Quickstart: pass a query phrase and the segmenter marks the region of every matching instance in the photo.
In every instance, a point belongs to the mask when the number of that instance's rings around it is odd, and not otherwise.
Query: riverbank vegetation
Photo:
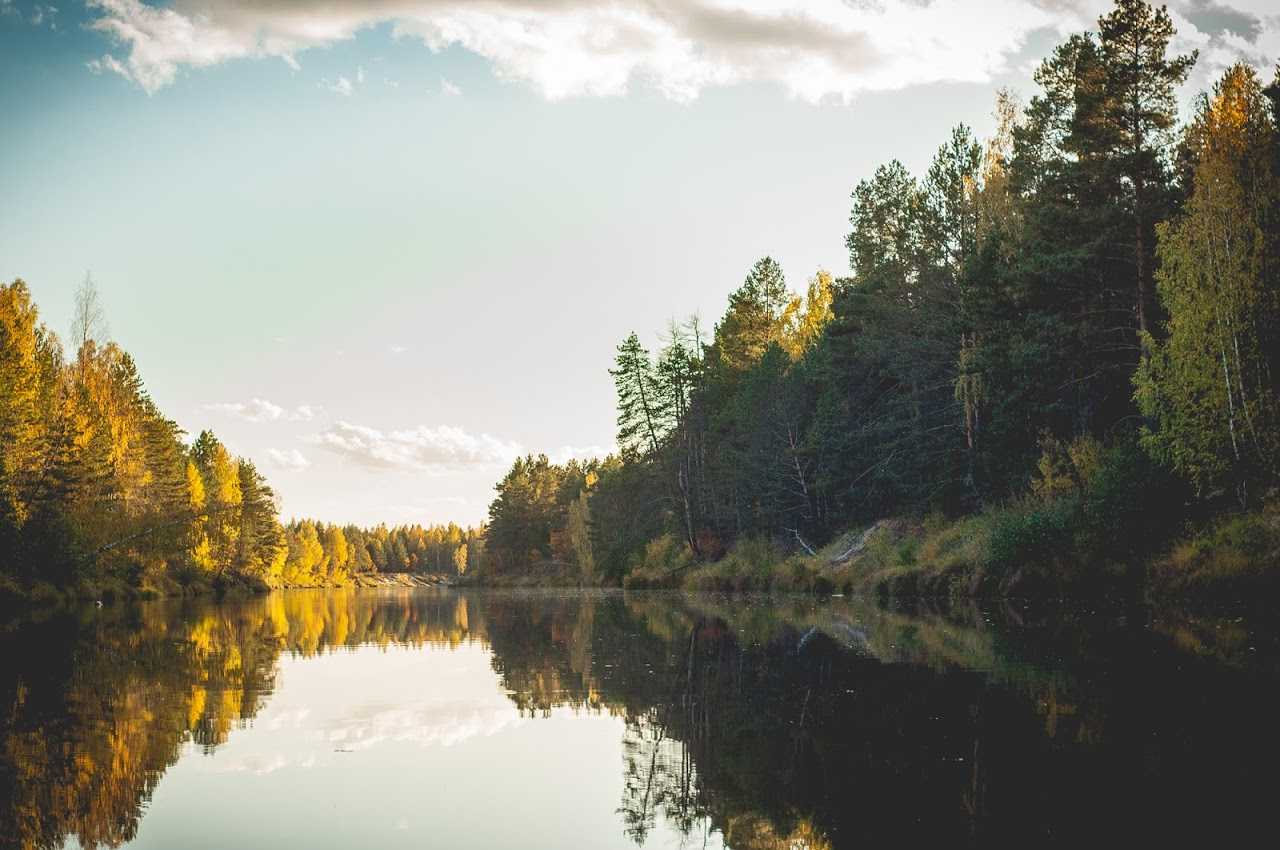
[[[943,143],[922,177],[891,161],[854,188],[847,245],[851,276],[837,279],[819,270],[797,294],[768,256],[754,265],[711,330],[694,319],[668,327],[655,353],[633,333],[619,346],[614,364],[619,453],[607,460],[554,465],[544,457],[520,458],[501,482],[490,512],[486,579],[501,583],[534,577],[631,586],[877,588],[886,592],[1003,593],[1116,592],[1154,582],[1158,590],[1190,589],[1258,571],[1251,561],[1277,551],[1272,495],[1280,465],[1280,78],[1269,85],[1244,63],[1227,68],[1180,125],[1176,98],[1198,57],[1170,52],[1174,31],[1169,14],[1137,0],[1119,0],[1093,31],[1068,37],[1038,68],[1036,93],[1023,105],[1007,91],[997,96],[995,133],[983,142],[962,124]]]

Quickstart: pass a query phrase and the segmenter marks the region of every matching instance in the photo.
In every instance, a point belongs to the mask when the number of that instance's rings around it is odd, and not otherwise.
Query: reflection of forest
[[[116,846],[134,837],[144,802],[187,740],[207,749],[220,745],[236,725],[252,718],[272,692],[276,661],[282,651],[311,655],[345,645],[397,643],[451,646],[470,638],[467,600],[405,590],[374,592],[349,590],[285,592],[234,602],[147,603],[132,608],[63,610],[0,631],[0,847],[59,847],[72,834],[85,846]]]
[[[361,644],[449,647],[475,640],[492,647],[494,669],[520,712],[537,717],[557,708],[609,712],[625,718],[623,828],[640,843],[660,817],[684,831],[695,845],[709,824],[734,848],[847,848],[868,840],[899,845],[934,839],[954,844],[1061,843],[1099,839],[1104,824],[1115,824],[1108,837],[1183,843],[1198,826],[1218,820],[1218,831],[1261,820],[1280,741],[1272,725],[1277,646],[1244,621],[1164,615],[1160,618],[1079,616],[1032,623],[1019,611],[898,614],[853,601],[749,601],[660,595],[455,593],[395,589],[286,592],[238,602],[149,603],[128,609],[65,611],[0,629],[0,846],[57,847],[71,834],[84,845],[119,845],[134,836],[146,800],[185,742],[214,749],[269,698],[280,653],[313,654]]]

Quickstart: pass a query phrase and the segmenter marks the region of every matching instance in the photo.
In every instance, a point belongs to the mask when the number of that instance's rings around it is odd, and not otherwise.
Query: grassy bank
[[[1256,511],[1226,515],[1204,524],[1192,533],[1182,536],[1150,563],[1148,571],[1148,587],[1154,596],[1194,596],[1237,599],[1268,596],[1280,593],[1280,501],[1272,500]]]
[[[925,596],[958,599],[974,597],[1186,597],[1236,599],[1280,592],[1280,502],[1272,501],[1250,512],[1234,512],[1162,529],[1154,522],[1127,523],[1123,516],[1093,517],[1080,501],[1069,497],[1042,501],[1030,499],[958,519],[936,517],[885,520],[845,533],[813,555],[789,553],[775,543],[761,539],[742,540],[716,563],[693,564],[671,540],[654,541],[624,582],[628,588],[681,588],[689,590],[865,593],[893,597]]]
[[[47,581],[22,582],[0,574],[0,604],[38,606],[89,601],[112,602],[126,600],[191,597],[210,595],[248,595],[268,591],[269,587],[235,578],[212,577],[181,581],[166,575],[157,576],[131,577],[110,575],[85,578],[63,585],[56,585]]]

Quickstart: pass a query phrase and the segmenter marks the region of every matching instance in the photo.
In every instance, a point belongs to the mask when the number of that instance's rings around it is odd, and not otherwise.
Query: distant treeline
[[[470,566],[481,564],[484,550],[483,529],[461,527],[453,523],[425,527],[417,524],[388,528],[385,524],[370,528],[330,525],[309,520],[294,520],[284,528],[289,552],[281,578],[288,586],[341,585],[361,574],[380,573],[417,572],[464,575]]]
[[[490,511],[488,570],[496,574],[559,561],[589,581],[614,582],[655,557],[675,565],[717,560],[738,541],[764,539],[802,552],[867,521],[898,514],[964,516],[1022,503],[1018,519],[1002,531],[1007,558],[1064,544],[1090,556],[1130,558],[1155,540],[1147,526],[1154,517],[1171,529],[1198,506],[1256,506],[1275,483],[1280,463],[1280,84],[1265,85],[1244,63],[1229,68],[1180,125],[1176,98],[1197,57],[1168,52],[1174,31],[1169,14],[1137,0],[1119,0],[1094,31],[1073,35],[1055,49],[1034,74],[1038,89],[1025,107],[1006,91],[997,96],[995,135],[981,142],[962,124],[951,133],[921,178],[891,161],[854,188],[847,240],[851,277],[815,273],[802,294],[791,293],[776,261],[757,261],[709,334],[694,320],[671,326],[655,354],[633,333],[619,346],[615,363],[619,456],[558,466],[539,456],[519,459],[501,483]]]
[[[188,446],[179,427],[159,410],[145,389],[132,357],[106,336],[95,286],[88,278],[78,293],[72,338],[76,356],[69,360],[58,337],[41,323],[28,289],[21,279],[0,287],[0,591],[98,593],[117,591],[164,592],[236,584],[258,587],[341,585],[361,573],[415,571],[460,573],[479,559],[481,532],[453,525],[363,529],[303,521],[280,524],[276,495],[251,461],[233,456],[210,431],[201,432]]]

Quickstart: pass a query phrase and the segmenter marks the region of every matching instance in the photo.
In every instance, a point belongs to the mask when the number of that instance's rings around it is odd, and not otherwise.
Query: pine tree
[[[660,390],[649,353],[641,344],[637,335],[633,332],[618,348],[614,368],[609,371],[614,380],[617,399],[617,443],[623,454],[652,457],[657,454],[661,437],[664,432],[664,422],[659,406]]]
[[[782,342],[785,311],[791,299],[781,267],[770,257],[766,256],[755,263],[741,286],[730,295],[728,309],[715,330],[714,343],[718,366],[731,373],[742,371],[761,358],[769,345]]]
[[[1115,10],[1099,19],[1099,42],[1106,75],[1102,135],[1115,168],[1124,179],[1126,210],[1132,222],[1137,325],[1139,333],[1152,333],[1154,225],[1172,210],[1167,164],[1177,118],[1177,89],[1185,80],[1197,58],[1197,52],[1171,58],[1166,54],[1175,29],[1166,7],[1155,8],[1142,0],[1116,0]]]

